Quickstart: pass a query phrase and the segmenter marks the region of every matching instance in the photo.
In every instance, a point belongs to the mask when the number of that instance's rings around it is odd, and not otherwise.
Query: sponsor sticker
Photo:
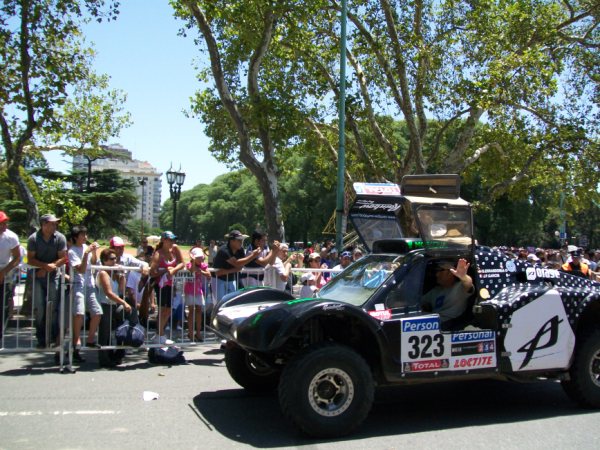
[[[546,279],[556,279],[560,278],[560,274],[559,270],[536,267],[528,267],[526,270],[526,276],[527,280],[534,280],[539,278]]]
[[[495,367],[495,357],[492,355],[487,355],[483,356],[478,356],[458,358],[453,358],[452,363],[452,369],[458,370],[479,369],[477,368]]]
[[[458,344],[453,344],[451,352],[453,356],[459,356],[476,354],[487,353],[492,353],[495,349],[495,341],[485,341],[483,342],[470,342]]]
[[[449,359],[439,359],[437,360],[432,360],[412,362],[407,362],[403,364],[403,372],[416,372],[435,371],[444,370],[448,369],[449,365]]]
[[[400,188],[397,184],[389,183],[354,183],[353,185],[354,189],[357,194],[374,195],[400,195]]]
[[[385,309],[387,310],[381,310],[369,311],[368,314],[378,320],[388,320],[392,318],[392,313],[390,309]]]

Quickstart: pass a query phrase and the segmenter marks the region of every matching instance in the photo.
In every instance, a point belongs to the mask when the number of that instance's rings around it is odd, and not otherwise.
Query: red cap
[[[114,236],[110,241],[109,243],[110,247],[124,247],[125,245],[123,239],[117,236]]]
[[[9,218],[4,211],[0,211],[0,223],[3,222],[9,221]]]

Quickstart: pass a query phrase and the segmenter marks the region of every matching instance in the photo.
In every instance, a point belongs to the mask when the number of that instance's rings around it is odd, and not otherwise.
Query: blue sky
[[[123,90],[128,96],[125,108],[131,113],[133,125],[122,132],[120,138],[110,142],[120,144],[132,152],[135,159],[147,161],[164,174],[172,163],[177,170],[180,166],[187,176],[182,190],[188,190],[200,183],[210,183],[217,176],[228,171],[225,165],[217,162],[208,151],[209,142],[203,131],[203,125],[196,119],[187,119],[181,111],[190,107],[189,99],[200,86],[192,66],[194,59],[205,58],[194,44],[192,35],[185,38],[176,35],[182,23],[175,19],[167,0],[126,0],[121,2],[119,18],[114,22],[99,24],[95,22],[85,28],[87,39],[93,43],[98,54],[94,66],[96,72],[111,75],[111,87]],[[67,165],[60,153],[51,152],[46,155],[52,168],[67,171],[70,167],[70,157]],[[168,197],[168,186],[163,175],[163,203]]]

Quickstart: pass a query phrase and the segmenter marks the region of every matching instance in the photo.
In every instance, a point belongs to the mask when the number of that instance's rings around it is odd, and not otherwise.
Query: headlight
[[[235,341],[236,339],[237,341],[238,336],[237,329],[234,329],[232,335]]]
[[[216,316],[213,320],[213,326],[216,330],[218,327],[218,321]]]

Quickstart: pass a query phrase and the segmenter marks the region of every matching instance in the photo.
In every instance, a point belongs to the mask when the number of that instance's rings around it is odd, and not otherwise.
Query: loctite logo
[[[466,358],[455,360],[453,368],[467,368],[484,367],[488,367],[493,364],[493,360],[491,356],[482,356],[480,357],[474,357]]]

